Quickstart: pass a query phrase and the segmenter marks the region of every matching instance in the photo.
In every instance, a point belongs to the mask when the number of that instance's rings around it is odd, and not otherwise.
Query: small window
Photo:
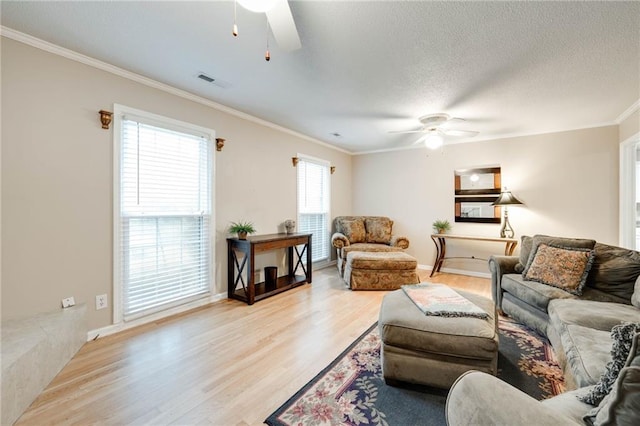
[[[330,194],[330,188],[329,175],[330,163],[326,161],[309,157],[298,155],[299,161],[297,165],[297,187],[298,209],[298,232],[312,233],[312,262],[328,261],[330,250],[329,244]]]

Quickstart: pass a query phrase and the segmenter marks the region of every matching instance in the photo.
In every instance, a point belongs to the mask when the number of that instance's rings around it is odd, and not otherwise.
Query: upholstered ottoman
[[[396,251],[384,252],[361,252],[355,251],[348,253],[346,263],[344,275],[344,279],[348,287],[354,290],[393,290],[398,289],[405,284],[414,284],[420,282],[416,272],[417,264],[417,260],[413,257],[405,253]]]
[[[397,381],[423,384],[448,389],[461,374],[469,370],[477,370],[496,375],[498,355],[498,334],[496,309],[494,303],[488,299],[468,292],[454,290],[489,314],[487,319],[464,317],[442,317],[425,315],[401,289],[385,295],[383,299],[379,319],[380,334],[382,342],[381,356],[383,375],[386,383],[393,385]]]

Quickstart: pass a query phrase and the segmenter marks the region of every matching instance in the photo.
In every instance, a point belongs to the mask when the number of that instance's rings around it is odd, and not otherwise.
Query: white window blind
[[[298,211],[298,232],[312,233],[312,262],[328,260],[329,256],[329,232],[330,200],[329,163],[325,161],[298,156],[300,159],[297,165]]]
[[[208,138],[163,127],[155,123],[149,124],[135,117],[122,118],[120,156],[120,215],[119,219],[120,275],[122,298],[122,313],[125,320],[134,318],[184,303],[209,294],[211,278],[211,161],[211,142]]]

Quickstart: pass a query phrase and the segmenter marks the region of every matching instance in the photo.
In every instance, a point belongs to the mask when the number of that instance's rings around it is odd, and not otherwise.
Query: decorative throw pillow
[[[640,367],[626,367],[621,370],[617,379],[613,386],[612,390],[603,400],[598,407],[591,410],[585,415],[583,419],[587,424],[595,426],[630,426],[638,424],[640,415]]]
[[[559,237],[537,234],[532,237],[523,236],[522,238],[520,254],[520,259],[515,268],[516,273],[522,273],[533,256],[535,247],[542,243],[553,245],[558,247],[573,248],[580,248],[593,249],[596,244],[596,241],[591,239],[583,239]]]
[[[364,221],[361,219],[343,219],[341,222],[342,233],[348,238],[351,244],[365,242],[366,240],[366,235]]]
[[[530,259],[523,273],[524,280],[535,281],[561,289],[575,295],[581,295],[584,286],[586,282],[587,276],[592,264],[594,255],[593,250],[588,249],[559,247],[552,245],[542,243],[535,247]]]
[[[533,242],[533,237],[527,236],[521,236],[521,245],[519,259],[518,263],[514,267],[516,273],[522,273],[527,265],[532,248]]]
[[[605,371],[590,392],[577,398],[584,402],[593,405],[598,405],[611,390],[613,385],[617,378],[621,369],[625,366],[625,362],[629,359],[630,365],[635,365],[634,361],[638,354],[630,355],[631,349],[635,334],[640,332],[640,323],[623,323],[612,328],[611,333],[611,337],[613,341],[611,352],[612,360],[607,363]]]
[[[366,237],[366,242],[371,243],[378,243],[389,244],[391,240],[393,221],[385,217],[365,217]]]

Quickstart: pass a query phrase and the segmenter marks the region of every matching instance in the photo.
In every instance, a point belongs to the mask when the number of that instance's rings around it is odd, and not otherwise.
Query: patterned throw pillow
[[[523,273],[523,279],[530,281],[535,281],[561,289],[575,295],[581,295],[585,283],[594,258],[594,254],[593,250],[580,248],[571,248],[559,247],[552,245],[543,243],[536,246]]]
[[[364,223],[363,219],[355,219],[351,220],[347,219],[343,219],[341,222],[342,233],[348,238],[351,244],[356,243],[361,243],[366,241],[366,235]]]
[[[365,217],[366,237],[366,242],[371,243],[378,243],[389,244],[391,240],[393,221],[385,217]]]
[[[629,357],[635,333],[640,332],[640,323],[623,323],[612,328],[611,333],[611,337],[613,341],[611,352],[612,360],[607,363],[605,371],[600,378],[599,381],[590,392],[585,395],[578,397],[583,402],[593,405],[598,405],[610,392],[614,383]]]

